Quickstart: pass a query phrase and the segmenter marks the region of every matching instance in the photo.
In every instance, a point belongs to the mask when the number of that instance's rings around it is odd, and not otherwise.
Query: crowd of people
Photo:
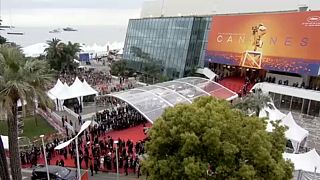
[[[86,130],[78,137],[79,159],[80,168],[90,169],[91,175],[92,176],[100,171],[109,172],[116,171],[116,152],[118,152],[118,159],[119,167],[127,176],[130,171],[140,176],[140,158],[145,152],[144,144],[147,139],[145,139],[135,142],[129,139],[114,139],[106,134],[108,130],[101,119],[100,123],[90,127]],[[76,150],[76,145],[73,141],[69,146],[60,150],[54,150],[55,147],[73,137],[77,134],[77,130],[73,133],[69,133],[66,137],[53,139],[52,141],[47,143],[45,146],[47,162],[50,165],[65,166],[66,162],[69,162],[68,166],[72,160],[72,166],[77,167]],[[22,165],[33,167],[37,166],[41,157],[44,158],[42,146],[37,147],[33,145],[31,150],[21,152],[21,159]],[[69,124],[73,127],[72,121],[68,121],[66,116],[63,119],[63,125]],[[119,108],[117,114],[124,114],[124,109]],[[109,130],[113,128],[119,128],[115,125],[111,125]],[[125,112],[131,113],[131,111],[127,111]]]
[[[71,85],[77,77],[81,80],[81,81],[86,80],[86,82],[97,90],[101,94],[107,94],[112,92],[116,92],[127,89],[130,89],[134,87],[135,82],[128,79],[130,78],[126,77],[121,77],[120,75],[118,79],[113,79],[110,73],[111,72],[93,71],[77,70],[79,71],[71,72],[73,73],[62,72],[59,74],[57,78],[61,80],[62,83],[68,83],[66,84]]]
[[[39,162],[40,157],[44,157],[43,150],[43,148],[40,144],[37,148],[37,146],[33,144],[30,151],[26,150],[27,151],[22,151],[20,152],[21,164],[24,166],[30,165],[30,168],[37,166]],[[55,153],[54,147],[56,147],[60,142],[69,140],[68,139],[68,137],[67,137],[59,139],[60,138],[56,138],[51,141],[53,142],[48,142],[45,146],[45,147],[47,162],[49,165],[53,165],[51,160],[57,156],[57,153]],[[62,159],[60,159],[56,161],[56,165],[64,166],[64,159],[60,158]]]
[[[242,87],[242,88],[238,94],[239,97],[246,96],[249,91],[250,91],[250,87],[251,83],[249,78],[247,76],[245,79],[245,82],[243,86]]]
[[[302,88],[316,90],[316,91],[320,90],[319,86],[311,84],[308,87],[304,81],[300,82],[302,83],[297,82],[291,83],[290,85],[289,80],[280,80],[282,79],[277,80],[276,77],[273,77],[269,76],[264,79],[265,82],[272,83],[276,83],[282,85],[290,86],[300,88]]]
[[[58,79],[60,79],[64,84],[64,82],[70,85],[74,82],[75,78],[77,77],[81,80],[86,80],[88,84],[89,84],[92,86],[96,86],[101,84],[105,84],[112,83],[112,77],[110,73],[99,71],[90,71],[81,70],[71,73],[62,72],[58,75]]]
[[[98,112],[97,111],[96,116],[95,118],[96,122],[100,124],[103,129],[111,129],[118,130],[125,129],[131,127],[133,127],[146,122],[145,118],[138,112],[133,108],[126,103],[125,102],[121,102],[117,100],[114,98],[106,98],[107,103],[109,104],[113,104],[114,105],[104,111]]]

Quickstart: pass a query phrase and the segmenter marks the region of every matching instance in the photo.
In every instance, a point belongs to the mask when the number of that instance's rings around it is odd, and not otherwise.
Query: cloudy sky
[[[79,25],[109,25],[126,26],[129,18],[138,18],[140,15],[140,11],[144,0],[0,0],[2,3],[1,13],[4,24],[12,24],[16,26],[64,26],[68,25],[72,26]],[[225,13],[230,12],[266,11],[278,10],[295,9],[300,0],[267,0],[263,1],[259,0],[220,0],[217,11]],[[312,10],[320,9],[320,0],[306,0],[311,8]]]
[[[71,25],[119,25],[121,26],[126,25],[129,18],[135,18],[139,17],[143,0],[2,0],[2,18],[5,24],[6,22],[17,26],[48,26]]]

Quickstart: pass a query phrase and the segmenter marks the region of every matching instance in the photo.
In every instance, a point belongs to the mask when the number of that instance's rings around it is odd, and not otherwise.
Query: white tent
[[[291,161],[294,165],[295,170],[301,170],[309,172],[314,172],[316,167],[319,171],[320,165],[320,157],[318,153],[317,153],[315,149],[312,150],[306,153],[298,154],[284,153],[283,155],[285,159],[290,159]]]
[[[54,87],[50,89],[47,93],[47,95],[48,95],[50,99],[54,100],[56,107],[57,110],[59,110],[59,102],[57,97],[56,96],[60,90],[61,89],[65,86],[63,84],[60,80],[59,78],[57,81],[57,82]]]
[[[1,137],[5,151],[6,150],[10,149],[9,148],[9,143],[8,136],[5,136],[1,135]]]
[[[72,93],[73,94],[79,97],[88,95],[88,94],[84,88],[83,87],[83,83],[78,79],[80,78],[76,77],[74,83],[70,86],[70,90]]]
[[[97,96],[98,94],[98,92],[89,85],[86,81],[85,79],[83,82],[83,86],[88,93],[90,93],[90,95],[96,94]]]
[[[86,96],[92,95],[96,95],[99,93],[91,87],[88,83],[84,81],[84,83],[81,82],[77,76],[73,84],[69,87],[66,83],[62,84],[63,83],[59,80],[58,80],[55,86],[51,89],[47,93],[49,97],[53,100],[55,100],[55,105],[56,103],[57,110],[63,110],[63,106],[64,100],[75,98],[77,98],[80,104],[81,103],[82,105],[83,97]]]
[[[57,81],[57,82],[53,88],[48,91],[48,93],[52,94],[51,95],[55,94],[62,88],[63,88],[64,85],[63,84],[60,80],[59,78]]]
[[[300,145],[303,140],[309,136],[309,132],[305,129],[298,125],[293,118],[292,114],[290,111],[289,114],[281,120],[281,123],[286,126],[290,128],[285,132],[285,136],[289,139],[290,139],[292,143],[296,153],[297,152],[298,152]]]
[[[53,95],[56,97],[60,100],[65,100],[74,98],[78,97],[76,95],[71,92],[73,91],[71,91],[69,86],[65,83],[64,83],[63,87],[55,94]]]
[[[74,82],[70,87],[70,91],[73,92],[71,93],[78,97],[93,95],[98,94],[98,92],[91,87],[86,81],[82,82],[80,81],[78,77],[77,76]]]
[[[85,82],[86,83],[81,82],[77,76],[74,82],[70,87],[70,90],[73,95],[77,96],[78,100],[81,104],[83,107],[83,98],[84,96],[95,95],[99,93],[93,89],[90,85]]]
[[[53,100],[55,100],[55,102],[57,110],[64,110],[62,109],[64,101],[65,100],[75,98],[77,97],[70,91],[70,88],[66,83],[56,89],[53,88],[51,91],[49,89],[48,96]]]
[[[278,110],[273,104],[268,104],[271,106],[265,108],[259,113],[259,117],[261,118],[268,117],[267,122],[268,122],[266,131],[267,130],[268,132],[272,132],[274,128],[271,122],[274,121],[280,120],[280,125],[286,126],[289,128],[288,129],[285,133],[285,137],[290,140],[294,149],[294,152],[298,152],[301,143],[308,137],[309,133],[308,131],[297,124],[294,119],[291,112],[290,112],[286,115]]]

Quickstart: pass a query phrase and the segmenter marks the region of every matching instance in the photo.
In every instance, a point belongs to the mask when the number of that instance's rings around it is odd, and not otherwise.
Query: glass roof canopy
[[[172,107],[177,104],[182,103],[191,103],[195,99],[202,96],[214,96],[220,99],[231,100],[237,97],[236,93],[215,82],[204,78],[194,77],[189,77],[166,82],[132,89],[125,91],[109,94],[109,96],[117,98],[126,102],[133,107],[145,117],[149,121],[152,123],[161,116],[164,111],[167,107]]]

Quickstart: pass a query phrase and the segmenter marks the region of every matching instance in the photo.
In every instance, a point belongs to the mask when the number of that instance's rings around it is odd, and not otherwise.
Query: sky
[[[2,5],[1,10],[1,15],[3,20],[3,24],[7,24],[15,26],[44,26],[48,27],[61,26],[100,25],[126,26],[129,18],[139,18],[142,5],[144,0],[0,0]],[[265,11],[295,9],[300,1],[306,1],[312,10],[320,10],[320,0],[267,0],[263,1],[259,0],[219,0],[217,13],[242,12]]]
[[[9,24],[15,26],[53,26],[96,25],[109,25],[126,26],[129,18],[138,18],[140,15],[140,9],[141,9],[143,0],[0,0],[2,5],[1,12],[3,24]]]

